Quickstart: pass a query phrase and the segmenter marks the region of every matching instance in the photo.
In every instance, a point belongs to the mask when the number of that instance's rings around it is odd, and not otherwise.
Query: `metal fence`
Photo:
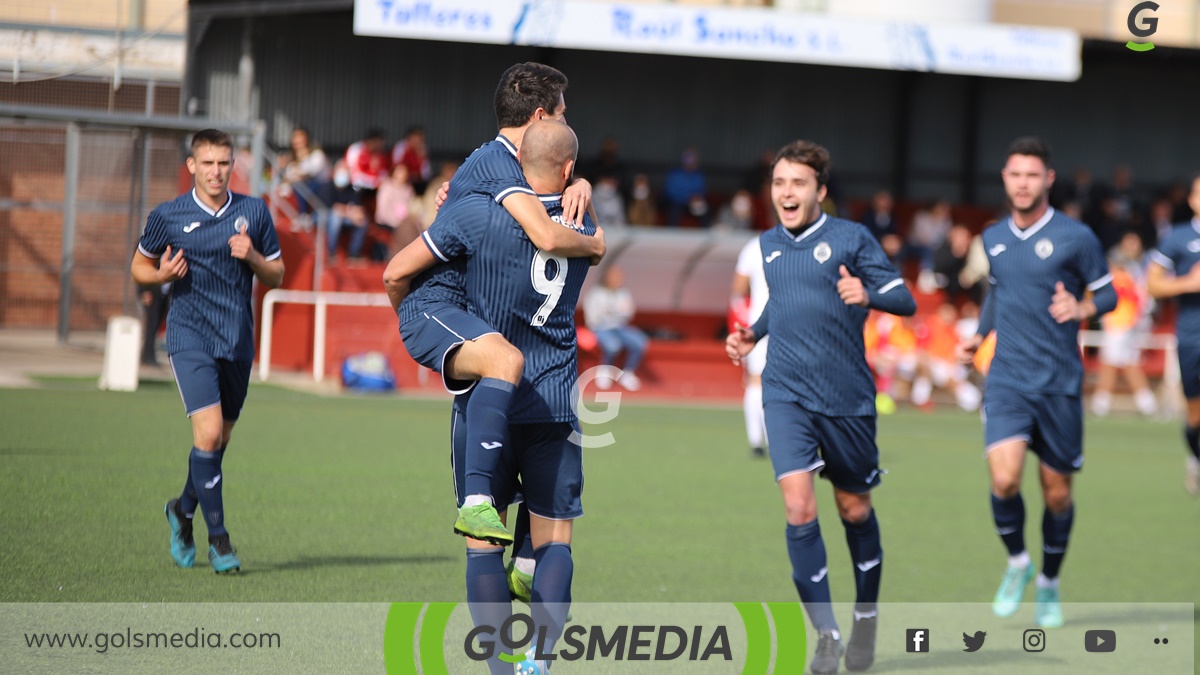
[[[198,118],[111,114],[76,109],[42,108],[0,103],[0,327],[56,328],[59,340],[66,342],[71,330],[101,330],[111,315],[138,315],[136,290],[129,276],[129,263],[147,215],[154,206],[177,195],[188,182],[184,164],[189,133],[210,126],[224,129],[251,142],[250,167],[244,167],[248,191],[259,190],[263,142],[262,125],[233,124]]]

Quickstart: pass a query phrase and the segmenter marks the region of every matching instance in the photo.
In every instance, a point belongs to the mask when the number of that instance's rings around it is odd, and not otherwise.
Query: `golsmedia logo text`
[[[535,659],[549,661],[561,660],[566,661],[609,659],[620,661],[672,661],[676,660],[705,661],[712,659],[733,660],[728,628],[722,625],[716,627],[660,625],[585,626],[573,623],[563,631],[559,650],[541,654],[541,645],[546,643],[546,626],[537,627],[532,617],[526,614],[513,614],[499,627],[487,625],[476,626],[466,636],[463,647],[468,657],[475,661],[483,661],[495,656],[507,662],[519,662],[525,658],[525,652],[533,646]]]
[[[1137,38],[1150,38],[1157,30],[1159,19],[1151,14],[1159,9],[1159,4],[1151,1],[1146,1],[1137,3],[1131,10],[1127,19],[1127,26],[1130,33]],[[1154,49],[1154,45],[1151,41],[1137,42],[1130,40],[1126,45],[1130,50],[1142,52]]]

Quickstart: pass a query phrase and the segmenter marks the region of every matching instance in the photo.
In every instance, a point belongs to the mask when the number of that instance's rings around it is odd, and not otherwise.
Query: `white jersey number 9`
[[[535,313],[530,322],[530,326],[543,326],[558,303],[567,280],[568,260],[564,257],[551,255],[539,249],[532,260],[531,271],[531,280],[534,290],[541,295],[547,297]],[[547,278],[547,268],[549,260],[556,262],[552,269],[554,276]]]

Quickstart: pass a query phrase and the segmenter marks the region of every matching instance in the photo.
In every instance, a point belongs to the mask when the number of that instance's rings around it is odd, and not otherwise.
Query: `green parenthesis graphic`
[[[803,614],[800,603],[767,603],[775,628],[777,648],[774,673],[804,673],[806,655],[806,634]]]
[[[743,671],[743,675],[766,675],[770,658],[770,629],[765,612],[761,603],[733,603],[741,617],[745,627],[747,642],[747,652],[746,661]]]
[[[424,675],[448,675],[443,652],[443,643],[446,627],[450,616],[458,603],[449,602],[429,603],[422,623],[419,641],[420,649],[420,664]]]
[[[424,603],[392,603],[386,619],[384,641],[385,672],[395,675],[414,673],[416,669],[413,645],[418,619]]]
[[[1131,50],[1138,52],[1145,52],[1154,49],[1153,43],[1139,43],[1131,41],[1127,41],[1126,47]]]

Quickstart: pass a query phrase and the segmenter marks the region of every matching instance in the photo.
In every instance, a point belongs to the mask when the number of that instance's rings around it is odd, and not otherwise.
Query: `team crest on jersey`
[[[1188,243],[1187,246],[1188,251],[1194,253],[1200,253],[1200,239],[1196,239],[1198,240],[1193,240]]]
[[[1034,251],[1037,256],[1043,260],[1045,260],[1053,254],[1054,250],[1053,243],[1048,239],[1045,238],[1040,240],[1035,244]]]
[[[248,229],[249,222],[247,218],[243,215],[239,215],[235,220],[234,224],[234,228],[235,232],[240,232],[243,227]]]
[[[814,250],[814,256],[818,263],[823,264],[831,258],[832,252],[831,246],[826,242],[823,241],[818,243]]]

